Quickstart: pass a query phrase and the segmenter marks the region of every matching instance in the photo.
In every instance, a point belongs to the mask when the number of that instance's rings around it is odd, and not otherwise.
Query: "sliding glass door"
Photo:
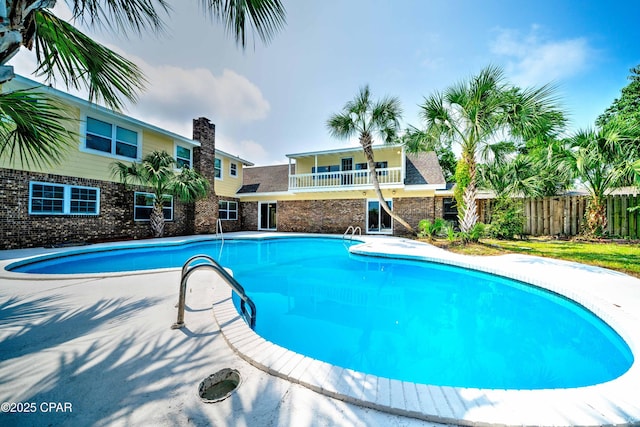
[[[259,202],[258,223],[258,230],[277,230],[277,202]]]
[[[367,233],[371,233],[392,234],[392,219],[390,215],[380,207],[378,200],[369,200],[367,203]],[[391,209],[392,205],[392,201],[388,199],[387,204]]]

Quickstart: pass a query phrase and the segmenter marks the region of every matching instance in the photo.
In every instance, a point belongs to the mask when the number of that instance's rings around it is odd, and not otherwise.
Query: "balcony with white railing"
[[[337,171],[313,173],[295,174],[289,175],[289,190],[294,191],[307,191],[338,190],[361,189],[373,188],[370,170],[350,170],[348,171]],[[390,186],[388,187],[398,186],[403,184],[403,175],[401,167],[375,169],[381,187]]]

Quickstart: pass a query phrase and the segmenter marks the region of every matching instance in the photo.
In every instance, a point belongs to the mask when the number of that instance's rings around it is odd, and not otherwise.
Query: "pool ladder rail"
[[[222,227],[222,222],[220,218],[218,218],[216,222],[216,237],[219,237],[220,241],[221,241],[218,259],[222,260],[222,253],[224,246],[224,235]]]
[[[357,231],[358,235],[362,235],[362,231],[360,226],[355,226],[350,225],[346,230],[343,235],[343,240],[345,240],[348,236],[350,241],[352,240]]]
[[[247,296],[243,288],[233,277],[233,276],[211,257],[207,255],[195,255],[186,261],[182,268],[179,295],[177,321],[170,327],[173,329],[179,329],[185,326],[184,318],[186,294],[187,282],[191,274],[195,271],[201,269],[211,269],[218,273],[221,277],[241,299],[240,306],[241,314],[248,323],[252,330],[255,328],[256,316],[256,307],[252,300]],[[250,309],[250,314],[247,310],[247,304]],[[200,263],[194,264],[196,262]]]
[[[222,227],[222,222],[220,218],[218,218],[216,222],[216,237],[220,237],[220,238],[224,244],[224,235]]]

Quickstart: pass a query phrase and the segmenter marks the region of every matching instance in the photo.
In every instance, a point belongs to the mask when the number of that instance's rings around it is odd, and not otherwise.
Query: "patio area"
[[[186,327],[177,331],[169,328],[176,318],[180,271],[174,270],[131,275],[111,274],[71,277],[22,275],[3,271],[9,260],[48,250],[0,251],[0,324],[0,402],[15,402],[14,409],[36,408],[29,413],[4,411],[0,415],[0,425],[217,425],[240,426],[265,425],[327,426],[336,425],[363,426],[410,426],[439,425],[397,414],[425,413],[426,409],[401,385],[399,392],[391,386],[386,392],[392,414],[376,410],[377,395],[369,408],[347,402],[358,401],[335,386],[323,388],[339,395],[339,400],[311,390],[307,381],[293,381],[265,372],[264,360],[249,362],[230,347],[244,353],[239,342],[251,343],[236,328],[238,318],[228,311],[229,287],[223,287],[212,272],[197,272],[191,278],[187,295]],[[429,393],[439,392],[445,406],[433,406],[435,420],[459,419],[461,424],[578,425],[633,424],[640,423],[640,400],[637,396],[640,369],[636,360],[630,370],[618,379],[602,385],[548,394],[519,391],[496,391],[491,395],[470,390],[435,387]],[[360,250],[371,254],[390,253],[401,256],[427,258],[448,257],[449,262],[523,278],[536,276],[539,286],[556,286],[555,291],[572,296],[611,324],[623,335],[636,356],[639,352],[640,280],[619,273],[572,263],[518,255],[480,258],[459,256],[403,239],[379,237],[369,240]],[[202,403],[197,390],[201,380],[223,368],[237,369],[243,379],[238,389],[227,399],[217,403]],[[332,372],[324,371],[322,380],[330,380]],[[287,363],[274,360],[284,371]],[[316,371],[311,364],[306,373]]]

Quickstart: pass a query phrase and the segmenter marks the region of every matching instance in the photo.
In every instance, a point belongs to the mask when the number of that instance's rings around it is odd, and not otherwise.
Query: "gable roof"
[[[406,168],[405,185],[411,185],[446,184],[443,173],[435,152],[431,151],[429,152],[411,153],[407,153],[406,158]]]
[[[123,122],[162,134],[172,139],[194,146],[200,146],[200,142],[167,130],[119,112],[114,111],[105,107],[52,87],[27,78],[17,74],[13,79],[5,84],[7,88],[11,88],[15,86],[19,88],[33,88],[52,96],[54,96],[62,100],[78,107],[81,111],[96,112],[108,116],[113,117]]]
[[[238,190],[237,194],[256,193],[261,193],[284,192],[288,191],[289,164],[281,165],[243,168],[243,186]],[[291,165],[292,173],[295,173],[295,165]]]
[[[233,161],[241,163],[245,166],[254,166],[254,163],[234,155],[228,153],[217,148],[215,148],[215,154],[219,156],[224,156],[228,158]]]

